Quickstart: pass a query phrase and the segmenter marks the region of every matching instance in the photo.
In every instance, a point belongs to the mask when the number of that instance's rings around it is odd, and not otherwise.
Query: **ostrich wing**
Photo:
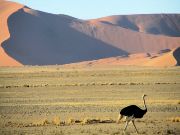
[[[134,114],[134,117],[137,117],[137,115],[142,113],[143,110],[138,107],[139,106],[133,105],[129,105],[131,106],[128,106],[124,108],[120,111],[120,114],[126,116],[133,116]]]

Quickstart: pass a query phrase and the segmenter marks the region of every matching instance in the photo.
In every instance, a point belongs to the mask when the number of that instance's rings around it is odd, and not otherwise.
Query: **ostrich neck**
[[[144,106],[145,110],[147,110],[147,109],[144,97],[143,96]]]

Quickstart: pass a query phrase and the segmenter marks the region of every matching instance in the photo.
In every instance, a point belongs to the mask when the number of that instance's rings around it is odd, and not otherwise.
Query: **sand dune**
[[[93,22],[99,21],[103,23],[106,23],[118,26],[132,30],[145,33],[152,34],[161,35],[165,35],[175,37],[179,37],[180,35],[180,24],[179,26],[180,15],[178,14],[151,14],[145,15],[147,14],[143,14],[139,15],[122,15],[110,16],[92,20],[89,21],[95,21]]]
[[[147,62],[142,65],[147,66],[164,66],[162,67],[175,66],[180,65],[180,47],[179,47],[175,49],[170,52],[166,53],[161,56],[155,58],[147,61]]]
[[[155,52],[159,51],[163,49],[168,49],[166,48],[172,49],[178,47],[180,44],[180,38],[178,37],[171,37],[167,36],[150,34],[144,33],[139,32],[117,26],[111,25],[112,24],[107,24],[96,21],[96,23],[90,21],[86,23],[75,23],[74,22],[73,27],[79,31],[84,33],[92,37],[100,40],[106,43],[110,44],[115,47],[120,48],[123,50],[127,51],[129,53],[134,53],[151,52]]]
[[[180,47],[176,48],[169,52],[159,53],[146,53],[130,54],[129,56],[123,57],[114,57],[97,60],[92,61],[88,61],[77,63],[69,64],[64,66],[79,67],[86,67],[109,66],[119,66],[123,65],[123,66],[127,65],[134,66],[142,66],[159,67],[166,67],[179,66],[180,64]]]
[[[142,66],[142,62],[143,63],[147,62],[150,58],[146,56],[146,53],[142,53],[140,54],[134,54],[130,55],[127,57],[120,57],[122,56],[114,57],[107,58],[96,60],[90,61],[86,61],[77,63],[67,64],[63,65],[66,67],[80,67],[78,68],[85,67],[104,67],[113,66],[111,67],[116,66]]]
[[[63,15],[55,15],[29,9],[27,7],[21,9],[9,17],[8,22],[9,30],[12,36],[8,40],[3,43],[3,47],[7,54],[8,54],[15,59],[24,65],[40,65],[59,64],[63,64],[82,61],[86,60],[90,60],[109,57],[121,55],[126,55],[127,52],[112,46],[97,39],[95,39],[83,33],[79,32],[73,28],[71,28],[71,23],[76,21],[81,22],[78,19],[71,17]]]
[[[0,33],[0,58],[1,58],[0,62],[0,66],[6,65],[7,66],[18,66],[22,65],[22,64],[18,62],[14,59],[9,56],[5,51],[4,53],[4,50],[1,45],[2,43],[10,37],[9,31],[8,29],[7,20],[9,16],[18,10],[23,7],[23,5],[11,2],[7,2],[6,0],[6,2],[2,0],[0,0],[0,19],[1,17],[0,26],[0,30],[1,28]]]
[[[4,1],[1,0],[0,8],[1,10],[0,15],[4,21],[0,23],[0,28],[2,28],[0,39],[1,43],[0,54],[2,59],[0,66],[37,65],[43,65],[66,64],[109,58],[122,57],[126,56],[128,60],[122,58],[120,63],[130,65],[134,63],[134,59],[136,59],[137,55],[157,52],[161,50],[176,48],[180,46],[180,29],[178,23],[180,20],[180,15],[167,15],[163,14],[157,15],[140,15],[118,16],[113,16],[90,20],[82,20],[72,17],[64,15],[59,15],[51,14],[31,9],[25,6],[16,3]],[[147,58],[143,56],[135,65],[142,65]],[[105,61],[102,63],[106,63],[106,59]],[[117,63],[116,59],[114,63]]]

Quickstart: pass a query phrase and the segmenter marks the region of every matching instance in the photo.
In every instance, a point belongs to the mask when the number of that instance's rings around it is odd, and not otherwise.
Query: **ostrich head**
[[[147,96],[146,94],[143,94],[142,97],[143,98]]]

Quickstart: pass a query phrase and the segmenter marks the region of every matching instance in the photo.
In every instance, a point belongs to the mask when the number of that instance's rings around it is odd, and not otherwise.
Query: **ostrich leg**
[[[135,125],[134,120],[132,120],[133,125],[135,128],[138,135],[138,131]]]
[[[126,121],[126,126],[125,124],[124,132],[125,132],[129,123],[129,121]]]
[[[133,120],[134,116],[133,115],[131,116],[128,117],[127,115],[125,119],[126,119],[126,124],[124,129],[124,133],[125,132],[129,123],[129,122]]]

